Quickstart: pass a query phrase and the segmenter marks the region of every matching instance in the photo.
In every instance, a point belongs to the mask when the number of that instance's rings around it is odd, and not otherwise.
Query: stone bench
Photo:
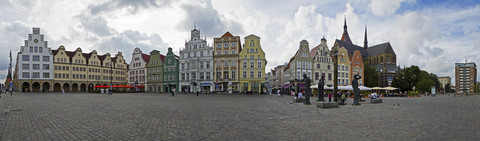
[[[375,104],[384,102],[381,100],[383,99],[370,99],[370,103]]]
[[[305,99],[303,98],[299,98],[297,99],[293,99],[293,102],[297,103],[301,103],[305,102]]]
[[[339,104],[336,102],[318,102],[317,104],[317,108],[339,108]]]

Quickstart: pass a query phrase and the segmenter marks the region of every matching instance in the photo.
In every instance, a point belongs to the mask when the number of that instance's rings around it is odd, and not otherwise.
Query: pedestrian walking
[[[280,90],[277,91],[277,96],[280,96],[281,94]]]
[[[345,105],[346,98],[346,94],[341,94],[341,105]]]
[[[65,94],[64,88],[62,88],[62,94]]]
[[[332,94],[333,93],[329,93],[328,96],[329,102],[331,102]]]
[[[198,89],[196,95],[199,96],[199,91]]]

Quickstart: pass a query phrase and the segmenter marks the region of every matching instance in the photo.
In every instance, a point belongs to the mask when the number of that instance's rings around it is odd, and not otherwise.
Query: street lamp
[[[111,71],[110,69],[111,76],[110,81],[111,79],[111,84],[110,88],[111,88],[109,92],[109,95],[112,95],[113,87],[113,64],[111,61],[110,65]]]

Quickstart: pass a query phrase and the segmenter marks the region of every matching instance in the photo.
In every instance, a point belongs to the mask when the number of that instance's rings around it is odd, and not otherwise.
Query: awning
[[[296,85],[300,88],[305,88],[305,83],[299,83]]]
[[[288,88],[292,85],[294,84],[284,84],[286,85],[282,86],[282,88]]]
[[[210,83],[200,83],[200,86],[209,86],[213,84]]]

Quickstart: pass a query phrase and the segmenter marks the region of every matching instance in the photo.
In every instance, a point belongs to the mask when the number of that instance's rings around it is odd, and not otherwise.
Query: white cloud
[[[379,16],[388,16],[394,14],[399,7],[400,7],[402,2],[409,1],[411,2],[413,0],[371,0],[369,7],[374,15]]]

